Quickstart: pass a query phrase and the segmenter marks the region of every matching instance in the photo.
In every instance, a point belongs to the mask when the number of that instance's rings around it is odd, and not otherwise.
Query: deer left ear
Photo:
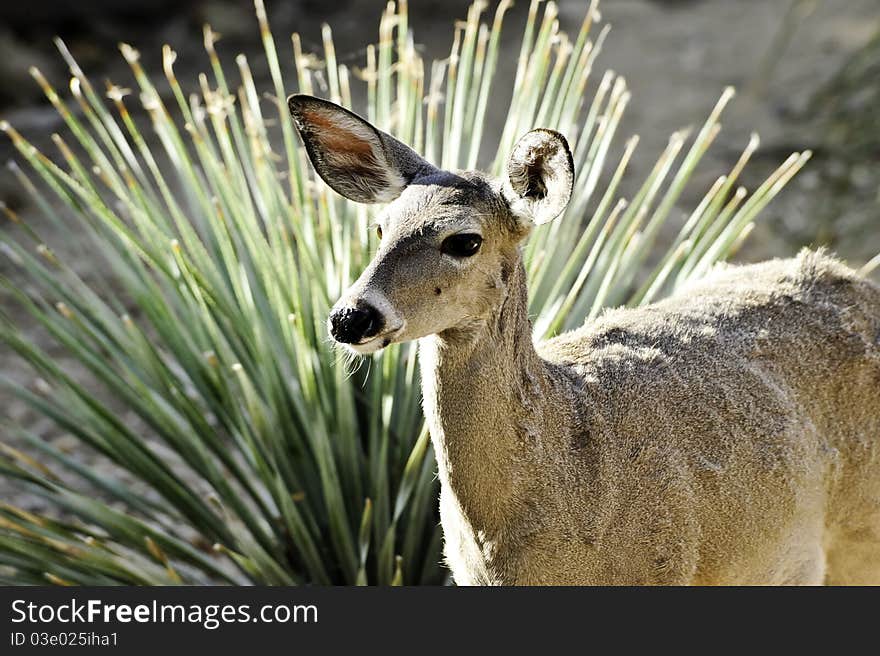
[[[514,214],[524,222],[539,225],[551,221],[564,211],[571,197],[574,180],[573,158],[567,142],[562,134],[548,129],[536,129],[523,136],[513,148],[507,167],[507,180],[502,190]]]
[[[433,170],[432,166],[409,147],[352,112],[334,103],[304,94],[295,94],[288,97],[288,107],[314,168],[324,181],[339,194],[353,201],[365,203],[389,202],[395,199],[414,178]]]

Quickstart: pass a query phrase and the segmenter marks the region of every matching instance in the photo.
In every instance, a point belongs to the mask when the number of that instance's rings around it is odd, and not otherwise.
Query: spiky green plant
[[[718,117],[733,93],[728,89],[688,147],[688,132],[677,132],[629,203],[618,197],[618,187],[637,144],[633,137],[620,150],[613,139],[630,96],[623,79],[609,72],[592,84],[591,72],[607,31],[591,37],[599,15],[593,2],[574,41],[559,30],[555,4],[531,2],[514,81],[495,79],[502,23],[510,2],[502,0],[489,23],[481,22],[487,6],[477,1],[456,33],[449,59],[426,68],[408,26],[406,2],[390,3],[381,18],[378,44],[367,49],[365,67],[356,73],[337,61],[329,27],[320,60],[303,52],[297,34],[291,37],[298,84],[284,79],[261,0],[255,3],[272,82],[268,95],[256,87],[245,57],[238,56],[235,83],[219,60],[211,30],[204,31],[212,75],[199,77],[200,92],[187,96],[174,74],[175,52],[163,49],[165,80],[158,86],[145,74],[132,47],[121,46],[138,90],[130,97],[116,85],[100,94],[59,41],[72,75],[69,92],[59,93],[35,70],[34,75],[68,127],[70,137],[53,136],[61,159],[51,160],[3,122],[28,169],[12,170],[59,231],[86,231],[95,255],[105,259],[112,285],[91,287],[8,207],[18,235],[4,229],[2,250],[37,292],[24,294],[7,278],[2,283],[18,309],[24,308],[89,375],[75,377],[17,327],[10,311],[3,314],[0,336],[36,370],[37,385],[2,384],[63,431],[109,460],[128,483],[106,477],[24,428],[6,425],[0,470],[56,509],[50,518],[0,503],[0,579],[11,583],[141,584],[225,582],[296,583],[441,583],[446,576],[441,564],[433,458],[420,412],[415,345],[394,346],[352,371],[327,344],[324,325],[328,308],[367,262],[373,249],[370,209],[345,202],[314,177],[286,113],[284,97],[297,89],[312,94],[319,67],[332,100],[351,106],[351,84],[366,84],[365,116],[446,168],[477,166],[489,112],[506,111],[504,130],[489,169],[499,174],[515,139],[534,126],[553,127],[569,136],[579,174],[566,216],[534,233],[526,251],[538,337],[577,326],[609,304],[642,304],[702,273],[731,254],[748,233],[757,214],[803,164],[808,154],[795,154],[750,195],[735,183],[757,142],[754,138],[732,170],[716,182],[689,216],[656,267],[645,271],[646,259],[693,171],[719,130]],[[137,119],[146,112],[153,125],[142,132]]]

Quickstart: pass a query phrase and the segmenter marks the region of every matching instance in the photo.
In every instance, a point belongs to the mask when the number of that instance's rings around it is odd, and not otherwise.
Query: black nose
[[[376,309],[367,303],[359,302],[356,307],[347,307],[334,310],[330,316],[330,333],[337,342],[349,344],[356,343],[378,334],[382,327],[382,317]]]

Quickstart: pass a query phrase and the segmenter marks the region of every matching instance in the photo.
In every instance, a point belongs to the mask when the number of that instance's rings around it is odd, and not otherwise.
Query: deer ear
[[[334,103],[305,94],[295,94],[288,97],[288,107],[314,168],[323,180],[340,195],[357,202],[368,203],[388,202],[395,199],[415,177],[433,168],[413,150],[393,137],[379,130],[358,115]]]
[[[523,136],[513,148],[507,167],[507,180],[503,188],[503,192],[514,214],[525,222],[538,225],[549,222],[564,211],[571,197],[574,179],[573,158],[566,139],[560,133],[546,129],[536,129]]]

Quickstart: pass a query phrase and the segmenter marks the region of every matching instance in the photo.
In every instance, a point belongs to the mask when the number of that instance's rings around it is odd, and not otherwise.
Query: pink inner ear
[[[349,126],[341,125],[325,113],[318,110],[307,110],[303,112],[303,120],[312,127],[311,137],[319,143],[328,156],[348,159],[361,158],[374,159],[373,147],[363,134],[359,134]]]

